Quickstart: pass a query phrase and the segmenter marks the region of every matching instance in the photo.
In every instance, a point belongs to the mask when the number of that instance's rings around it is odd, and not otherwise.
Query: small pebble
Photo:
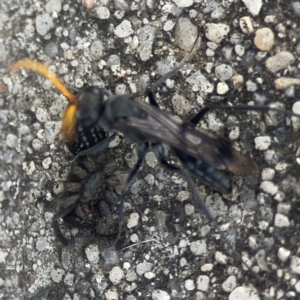
[[[215,73],[216,77],[223,81],[229,80],[233,75],[233,70],[231,66],[230,65],[222,64],[215,68]]]
[[[275,41],[273,32],[271,29],[267,28],[261,28],[256,31],[256,34],[254,39],[254,43],[257,48],[263,51],[270,51],[273,46]]]
[[[130,213],[130,217],[129,220],[127,224],[127,226],[129,229],[138,225],[139,221],[139,214],[137,213],[132,213],[131,215]]]
[[[153,300],[170,300],[171,298],[168,293],[162,290],[158,289],[155,290],[154,289],[151,295],[152,299]]]
[[[139,33],[138,35],[138,39],[140,43],[138,48],[138,52],[141,60],[144,61],[145,61],[149,60],[152,54],[152,49],[153,43],[155,39],[156,28],[153,26],[149,25],[145,25],[145,26],[141,28]]]
[[[90,263],[90,264],[94,265],[98,263],[99,259],[99,255],[100,255],[99,249],[97,245],[92,244],[85,248],[85,252],[88,260]]]
[[[112,269],[109,273],[109,278],[113,285],[117,285],[117,284],[121,283],[121,282],[124,277],[124,273],[122,269],[118,266],[113,267]]]
[[[202,275],[198,276],[196,283],[197,287],[198,290],[203,291],[208,291],[209,287],[210,279],[207,275]]]
[[[189,279],[187,281],[186,279],[184,286],[185,284],[185,288],[189,291],[191,291],[195,289],[195,285],[193,280]]]
[[[282,51],[271,57],[266,60],[265,64],[267,68],[270,72],[274,73],[278,72],[278,71],[286,68],[295,61],[295,59],[294,55],[290,52],[286,51]]]
[[[230,294],[228,299],[231,300],[242,300],[240,299],[249,300],[260,300],[259,294],[257,290],[255,289],[253,285],[249,284],[250,285],[240,286],[238,287],[233,290]]]
[[[198,31],[197,26],[196,26],[191,22],[189,18],[182,17],[180,18],[179,18],[176,24],[174,35],[175,39],[174,41],[174,45],[175,45],[186,52],[190,50],[196,39],[198,35]],[[194,50],[196,51],[200,45],[196,45],[195,49]]]
[[[183,8],[192,6],[194,1],[192,0],[173,0],[173,1],[178,7]]]
[[[110,12],[108,8],[104,6],[101,6],[97,8],[96,13],[96,14],[98,18],[103,20],[105,19],[109,19],[110,17]]]
[[[136,273],[141,276],[142,275],[147,272],[150,272],[153,267],[153,264],[148,262],[141,262],[143,263],[139,263],[136,267]]]
[[[275,89],[276,88],[278,90],[285,90],[295,85],[299,86],[300,84],[300,78],[293,78],[285,77],[281,77],[274,80]]]
[[[128,37],[129,36],[134,32],[131,25],[130,21],[126,20],[125,20],[115,28],[114,33],[117,37],[122,38]]]
[[[260,186],[261,189],[265,192],[269,194],[274,195],[276,194],[278,190],[278,186],[273,183],[274,182],[268,181],[263,181]]]
[[[44,14],[42,15],[38,15],[36,18],[35,23],[37,32],[41,35],[44,36],[51,30],[54,26],[51,16],[48,14]]]
[[[222,42],[222,40],[226,37],[229,32],[230,29],[228,25],[220,23],[207,23],[205,26],[205,35],[207,39],[213,42],[218,44]]]
[[[236,276],[232,275],[230,276],[223,282],[222,287],[225,292],[231,292],[235,287],[236,289],[237,281]]]
[[[289,250],[282,247],[281,246],[278,250],[278,254],[277,254],[279,259],[283,262],[285,262],[289,257],[291,253],[291,251],[289,251]]]
[[[248,34],[252,33],[254,30],[252,22],[252,20],[249,16],[245,16],[245,17],[240,18],[239,23],[240,29],[241,29],[243,33]]]
[[[259,136],[261,137],[256,137],[254,140],[255,144],[255,148],[262,151],[265,150],[267,150],[271,144],[271,138],[268,136]]]
[[[291,268],[292,272],[299,274],[300,274],[300,257],[294,256],[292,256],[290,266],[290,270]]]
[[[190,249],[194,255],[198,256],[203,255],[205,255],[207,251],[207,247],[206,242],[205,240],[196,240],[198,241],[193,241],[190,245]]]
[[[288,218],[287,216],[286,218],[286,216],[279,213],[278,212],[275,216],[274,222],[274,226],[279,227],[288,227],[290,226],[290,222]]]
[[[248,9],[250,13],[254,16],[258,15],[262,6],[262,0],[242,0],[242,3],[243,1],[245,5]]]
[[[18,144],[18,138],[17,136],[12,134],[8,134],[6,140],[6,145],[11,148],[15,148]]]

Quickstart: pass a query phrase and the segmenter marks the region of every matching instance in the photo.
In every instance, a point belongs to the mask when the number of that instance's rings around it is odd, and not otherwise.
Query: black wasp
[[[13,69],[15,70],[21,67],[28,68],[40,73],[49,80],[71,101],[63,118],[62,132],[70,150],[75,154],[85,155],[104,149],[115,136],[107,137],[106,132],[122,132],[128,139],[137,144],[138,161],[128,177],[122,188],[121,198],[119,208],[119,228],[118,235],[113,244],[117,243],[120,238],[125,192],[141,166],[150,143],[157,158],[167,169],[178,172],[188,183],[193,192],[195,197],[211,223],[217,231],[218,226],[207,209],[202,199],[195,189],[192,179],[185,171],[178,166],[168,163],[165,159],[162,143],[168,145],[173,149],[187,171],[200,179],[206,184],[222,193],[229,193],[231,189],[231,173],[239,175],[249,175],[258,173],[258,168],[255,162],[249,156],[238,151],[226,139],[213,137],[209,134],[195,129],[196,125],[209,108],[202,110],[188,122],[183,122],[171,115],[159,109],[157,102],[154,96],[154,92],[159,85],[167,79],[174,75],[188,58],[198,40],[196,40],[193,47],[178,66],[160,78],[147,92],[150,104],[136,101],[133,95],[113,95],[107,90],[92,86],[85,89],[78,98],[72,95],[53,74],[48,72],[44,66],[38,63],[26,60],[17,62]],[[269,107],[259,108],[251,107],[250,110],[259,110],[268,111]],[[224,234],[220,232],[223,241],[231,247]],[[95,132],[101,132],[100,136],[95,140]],[[86,144],[86,134],[91,136]],[[235,255],[240,256],[233,248]],[[248,268],[247,264],[243,262]]]

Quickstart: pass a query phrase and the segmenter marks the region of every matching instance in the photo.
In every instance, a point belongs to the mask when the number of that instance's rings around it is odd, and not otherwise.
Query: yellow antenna
[[[24,68],[32,70],[38,73],[43,76],[47,79],[51,81],[54,86],[73,104],[77,104],[78,100],[65,86],[59,78],[43,64],[29,59],[22,59],[24,60],[20,60],[14,64],[11,70],[15,74],[20,68]]]
[[[11,72],[15,73],[21,68],[29,69],[38,73],[47,79],[51,81],[51,82],[70,102],[70,103],[66,110],[62,119],[62,126],[61,131],[65,141],[68,145],[74,141],[76,134],[76,112],[77,108],[78,98],[73,95],[65,86],[59,78],[43,64],[29,59],[20,60],[13,65]]]

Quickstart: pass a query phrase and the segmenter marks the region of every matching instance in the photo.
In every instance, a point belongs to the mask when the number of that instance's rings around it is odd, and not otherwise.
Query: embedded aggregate
[[[300,287],[298,247],[300,182],[299,137],[300,119],[277,114],[266,116],[260,112],[226,111],[209,112],[198,126],[230,138],[237,148],[250,153],[259,166],[260,174],[250,178],[233,177],[233,195],[224,197],[195,180],[196,187],[217,220],[218,224],[230,237],[236,250],[259,274],[265,274],[264,282],[259,282],[224,245],[195,202],[191,191],[179,175],[166,171],[156,160],[152,152],[148,152],[146,162],[126,195],[122,238],[115,248],[104,248],[109,243],[104,237],[92,238],[93,233],[76,226],[65,229],[74,244],[64,248],[54,236],[51,217],[57,212],[56,207],[73,159],[61,140],[60,119],[68,102],[49,82],[33,72],[24,70],[13,76],[9,71],[13,63],[21,58],[30,58],[41,61],[57,74],[70,90],[75,93],[86,85],[105,87],[114,93],[134,93],[143,102],[145,88],[167,70],[175,66],[190,48],[198,32],[202,37],[189,62],[156,93],[160,107],[186,121],[209,103],[224,105],[273,105],[278,108],[299,113],[299,59],[300,51],[299,20],[300,2],[248,0],[236,1],[163,1],[63,1],[58,0],[26,2],[11,1],[0,3],[0,134],[3,141],[0,146],[1,181],[0,200],[1,213],[0,218],[0,298],[7,299],[240,299],[270,299],[299,298]],[[119,165],[115,175],[123,182],[136,161],[135,147],[119,135],[108,150],[110,158]],[[166,149],[167,161],[179,163],[172,151]],[[120,194],[120,184],[112,193]],[[117,207],[111,207],[112,213],[116,214]]]

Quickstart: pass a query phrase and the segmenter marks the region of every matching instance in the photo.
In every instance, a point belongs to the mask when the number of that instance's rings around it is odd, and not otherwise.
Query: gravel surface
[[[29,58],[43,62],[76,94],[86,86],[97,85],[117,94],[131,93],[143,102],[145,87],[179,62],[200,33],[201,39],[191,57],[178,74],[162,85],[156,95],[161,108],[187,121],[209,103],[224,105],[268,105],[288,111],[299,112],[300,34],[300,1],[228,0],[224,1],[178,0],[171,1],[137,0],[30,1],[0,1],[0,131],[2,142],[0,146],[0,202],[2,213],[0,217],[0,299],[123,299],[127,300],[144,299],[300,299],[299,217],[300,175],[299,118],[273,113],[267,115],[257,112],[211,110],[200,122],[200,127],[232,140],[239,150],[249,152],[259,166],[259,175],[243,178],[233,175],[233,194],[222,196],[195,179],[195,184],[216,219],[220,229],[226,232],[236,250],[261,278],[257,278],[225,247],[219,235],[201,212],[187,184],[177,175],[162,168],[150,149],[143,166],[126,195],[122,240],[115,247],[108,248],[112,231],[121,186],[137,159],[135,146],[120,135],[105,153],[74,162],[60,136],[60,119],[68,101],[46,80],[33,72],[22,70],[17,76],[10,73],[10,68],[18,59]],[[105,215],[100,235],[88,224],[60,222],[61,229],[70,243],[66,247],[55,237],[52,226],[52,217],[71,195],[65,190],[75,163],[88,178],[92,174],[100,180],[97,189]],[[90,182],[82,177],[80,184],[84,195]],[[179,161],[171,150],[166,158],[175,164]]]

